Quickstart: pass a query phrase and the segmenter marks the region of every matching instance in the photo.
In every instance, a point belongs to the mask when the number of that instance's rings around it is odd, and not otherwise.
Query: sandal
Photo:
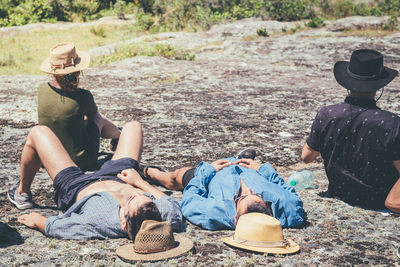
[[[148,174],[148,170],[149,168],[153,168],[157,169],[162,172],[166,172],[165,170],[160,167],[151,165],[146,165],[141,163],[140,165],[139,163],[139,168],[138,172],[143,179],[150,181],[154,181]]]

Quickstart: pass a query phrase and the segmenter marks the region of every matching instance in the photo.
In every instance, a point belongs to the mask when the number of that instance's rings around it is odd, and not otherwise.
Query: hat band
[[[74,58],[71,58],[71,62],[69,63],[56,64],[51,64],[51,68],[54,72],[57,69],[64,69],[65,67],[74,66],[75,66]]]
[[[233,238],[234,241],[241,244],[251,246],[258,247],[275,248],[280,247],[282,248],[287,247],[288,243],[286,240],[280,241],[257,241],[247,240],[239,238],[234,235]]]
[[[365,81],[369,80],[373,80],[380,76],[383,70],[382,65],[379,70],[379,73],[377,74],[372,75],[368,76],[363,76],[355,74],[349,70],[349,67],[347,67],[346,71],[349,76],[355,79]]]
[[[175,244],[173,244],[167,247],[158,248],[154,249],[136,249],[134,246],[134,250],[136,253],[143,254],[148,254],[160,252],[166,251],[171,249],[175,247]]]

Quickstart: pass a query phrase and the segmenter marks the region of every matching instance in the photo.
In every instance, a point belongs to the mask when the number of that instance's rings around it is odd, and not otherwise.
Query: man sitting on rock
[[[378,108],[375,101],[376,91],[390,83],[398,75],[397,71],[383,66],[383,58],[382,54],[374,50],[363,49],[354,51],[349,62],[341,61],[337,62],[334,67],[334,74],[338,83],[348,90],[348,95],[342,103],[322,107],[316,116],[309,135],[303,148],[301,159],[307,163],[314,161],[321,153],[329,182],[328,191],[331,195],[336,196],[349,203],[377,209],[384,208],[385,201],[388,208],[393,210],[392,200],[386,199],[390,190],[399,178],[400,164],[400,118],[395,114]]]
[[[245,213],[258,212],[271,215],[280,220],[283,227],[297,227],[302,225],[303,220],[303,204],[293,188],[287,184],[283,180],[269,163],[261,164],[254,161],[255,150],[247,149],[238,154],[238,158],[232,158],[217,160],[211,164],[204,162],[200,163],[196,168],[181,168],[171,172],[166,172],[150,166],[143,169],[142,174],[146,179],[154,179],[167,188],[175,190],[184,190],[182,200],[180,204],[182,213],[186,218],[194,224],[209,230],[234,229],[238,218]]]
[[[54,191],[54,199],[58,208],[64,211],[62,215],[47,217],[35,212],[18,217],[19,222],[31,228],[37,228],[48,236],[63,239],[98,239],[128,237],[133,240],[143,221],[148,219],[169,221],[175,231],[181,230],[182,222],[182,215],[177,202],[142,179],[137,172],[142,149],[142,132],[141,125],[137,122],[129,122],[124,128],[112,160],[105,163],[100,170],[90,174],[84,174],[71,159],[59,140],[53,132],[45,126],[34,126],[29,134],[21,156],[21,180],[8,190],[8,198],[18,209],[26,209],[33,208],[32,195],[30,189],[36,173],[42,164],[53,181]]]

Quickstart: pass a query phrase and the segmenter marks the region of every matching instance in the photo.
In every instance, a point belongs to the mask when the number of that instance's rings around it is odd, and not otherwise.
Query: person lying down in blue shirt
[[[156,180],[168,189],[183,190],[183,196],[180,204],[182,213],[190,222],[205,229],[211,230],[234,229],[238,218],[245,213],[254,212],[259,212],[271,215],[280,220],[283,227],[300,227],[304,221],[303,212],[303,204],[295,190],[284,181],[269,163],[259,164],[254,159],[255,153],[252,158],[230,158],[218,160],[210,164],[202,161],[195,169],[186,167],[170,172],[164,172],[158,168],[149,166],[142,169],[140,173],[144,178]]]
[[[94,239],[117,238],[127,237],[133,241],[143,221],[148,219],[170,222],[174,231],[182,231],[182,215],[177,201],[165,194],[142,179],[138,172],[142,143],[142,131],[139,122],[131,122],[126,124],[122,131],[116,150],[112,159],[104,164],[99,170],[93,173],[86,174],[73,162],[55,134],[47,126],[36,126],[31,129],[21,156],[21,179],[8,190],[8,199],[19,209],[30,209],[35,207],[30,188],[36,174],[42,163],[53,182],[54,190],[54,199],[57,205],[64,213],[57,216],[46,217],[36,212],[21,215],[17,221],[31,228],[36,228],[48,236],[63,239],[75,239],[79,240]]]

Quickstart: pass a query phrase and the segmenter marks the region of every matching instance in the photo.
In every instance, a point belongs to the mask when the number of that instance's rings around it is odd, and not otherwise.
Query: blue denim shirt
[[[193,223],[208,230],[235,229],[234,218],[236,214],[236,210],[233,198],[240,188],[240,178],[256,194],[260,194],[264,201],[268,201],[272,203],[271,207],[274,217],[281,221],[282,227],[297,227],[301,225],[303,221],[303,203],[293,188],[287,184],[278,174],[274,168],[268,163],[263,164],[257,171],[236,165],[227,166],[217,173],[213,166],[205,162],[201,162],[195,170],[195,176],[184,189],[182,200],[180,204],[183,216]],[[238,160],[234,158],[228,158],[232,162]]]
[[[118,238],[127,237],[126,231],[122,230],[119,214],[120,205],[118,201],[106,192],[99,192],[85,197],[81,199],[72,206],[64,213],[57,216],[51,216],[46,220],[45,229],[45,234],[48,236],[61,239],[71,239],[80,240],[95,239]],[[182,215],[180,211],[178,202],[169,196],[164,196],[156,200],[151,194],[145,194],[151,197],[159,210],[163,221],[168,221],[171,223],[173,230],[177,232],[182,231]]]

